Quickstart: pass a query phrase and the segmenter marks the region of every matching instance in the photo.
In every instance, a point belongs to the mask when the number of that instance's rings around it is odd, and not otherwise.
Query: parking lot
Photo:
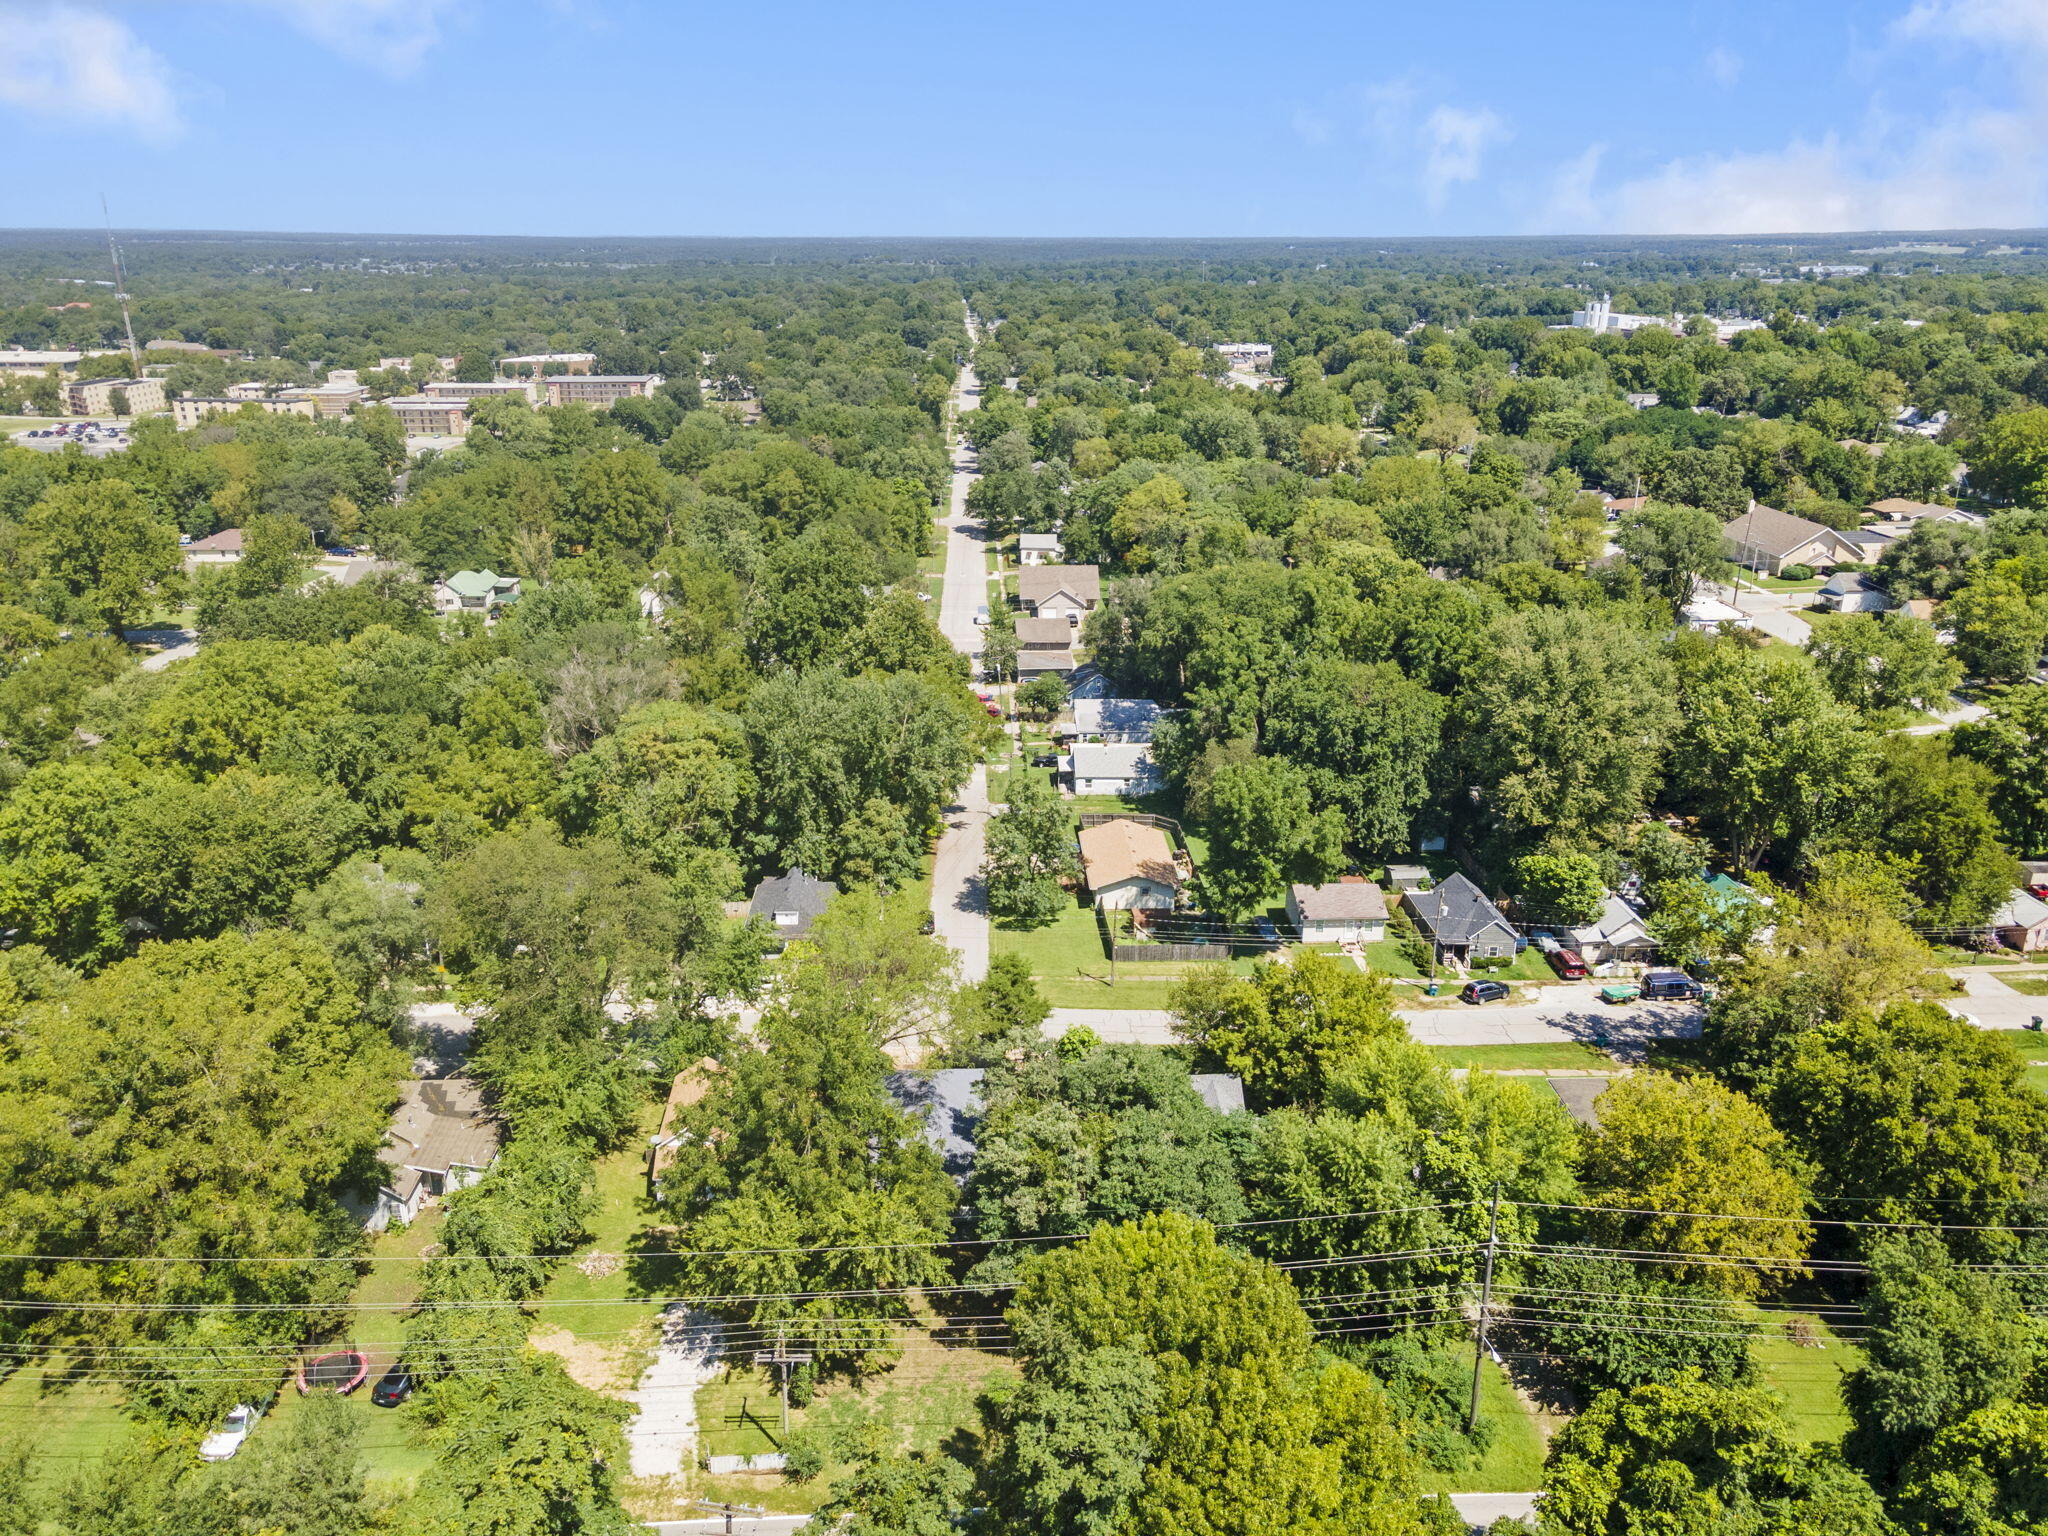
[[[61,422],[49,427],[24,429],[10,434],[9,441],[17,445],[47,452],[56,452],[75,441],[88,456],[101,457],[130,447],[129,425],[110,421],[82,420],[74,422]]]

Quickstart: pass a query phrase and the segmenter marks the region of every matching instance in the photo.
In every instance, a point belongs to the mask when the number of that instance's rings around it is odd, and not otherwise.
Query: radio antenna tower
[[[131,377],[140,378],[141,364],[130,313],[129,300],[117,246],[113,237],[107,199],[103,191],[101,195],[108,247],[117,299],[120,303],[132,371]]]

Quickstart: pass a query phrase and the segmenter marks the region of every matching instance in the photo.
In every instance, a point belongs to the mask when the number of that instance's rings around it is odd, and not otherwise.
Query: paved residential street
[[[932,885],[932,909],[936,936],[959,952],[961,980],[969,983],[983,980],[989,968],[990,928],[982,870],[988,809],[986,766],[977,765],[955,803],[945,810],[946,827],[937,846]]]
[[[986,768],[978,765],[945,814],[946,824],[936,848],[931,900],[935,934],[959,953],[961,981],[976,983],[988,974],[990,927],[980,869],[984,854],[986,821],[989,815]],[[977,609],[990,601],[981,524],[969,515],[965,499],[975,479],[973,450],[962,440],[953,444],[951,488],[941,521],[946,531],[946,565],[939,617],[940,630],[953,645],[971,658],[979,656],[982,631],[976,620]],[[971,367],[963,367],[955,391],[956,413],[978,407],[981,387]],[[970,315],[970,335],[976,332]]]
[[[1616,1008],[1598,1003],[1590,986],[1564,984],[1543,988],[1540,1000],[1532,1003],[1395,1010],[1413,1039],[1429,1045],[1479,1045],[1585,1043],[1626,1050],[1656,1039],[1694,1037],[1700,1032],[1704,1011],[1695,1005],[1648,1003]],[[1102,1009],[1053,1008],[1042,1032],[1054,1038],[1079,1025],[1091,1028],[1106,1041],[1151,1044],[1173,1044],[1169,1013],[1163,1009]]]
[[[1456,1493],[1449,1495],[1452,1505],[1473,1531],[1483,1531],[1499,1518],[1510,1517],[1533,1520],[1537,1501],[1541,1496],[1539,1492],[1520,1493]]]
[[[804,1527],[810,1517],[803,1515],[769,1515],[760,1517],[735,1516],[729,1527],[723,1518],[717,1516],[679,1520],[648,1522],[644,1528],[666,1536],[720,1536],[730,1529],[731,1536],[788,1536]]]

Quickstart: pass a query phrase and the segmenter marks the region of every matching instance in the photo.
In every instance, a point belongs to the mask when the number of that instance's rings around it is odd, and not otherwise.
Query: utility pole
[[[758,1517],[766,1514],[765,1507],[726,1502],[722,1503],[703,1499],[694,1500],[692,1506],[723,1515],[725,1536],[732,1536],[734,1514],[740,1514]]]
[[[1500,1204],[1500,1183],[1496,1180],[1493,1191],[1489,1222],[1489,1234],[1484,1253],[1482,1292],[1475,1338],[1475,1353],[1466,1431],[1468,1435],[1475,1429],[1479,1408],[1482,1365],[1486,1350],[1491,1296],[1498,1232],[1498,1216]]]
[[[809,1351],[790,1351],[786,1346],[786,1332],[778,1328],[777,1344],[773,1350],[756,1352],[755,1363],[775,1368],[779,1379],[781,1400],[781,1426],[783,1437],[787,1437],[789,1430],[789,1386],[790,1374],[793,1367],[811,1363],[814,1357]]]

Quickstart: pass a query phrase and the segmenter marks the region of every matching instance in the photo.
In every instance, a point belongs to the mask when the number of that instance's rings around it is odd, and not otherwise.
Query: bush
[[[1514,963],[1512,957],[1500,956],[1480,956],[1471,960],[1469,968],[1476,973],[1488,973],[1507,969]]]
[[[1470,1436],[1463,1430],[1470,1384],[1470,1362],[1463,1345],[1449,1346],[1418,1333],[1405,1333],[1355,1346],[1351,1359],[1377,1380],[1407,1422],[1416,1449],[1434,1469],[1447,1472],[1464,1471],[1476,1466],[1493,1440],[1493,1422],[1482,1415]]]
[[[1803,581],[1811,579],[1816,574],[1810,566],[1802,564],[1793,564],[1781,568],[1779,575],[1781,579],[1789,581]]]

